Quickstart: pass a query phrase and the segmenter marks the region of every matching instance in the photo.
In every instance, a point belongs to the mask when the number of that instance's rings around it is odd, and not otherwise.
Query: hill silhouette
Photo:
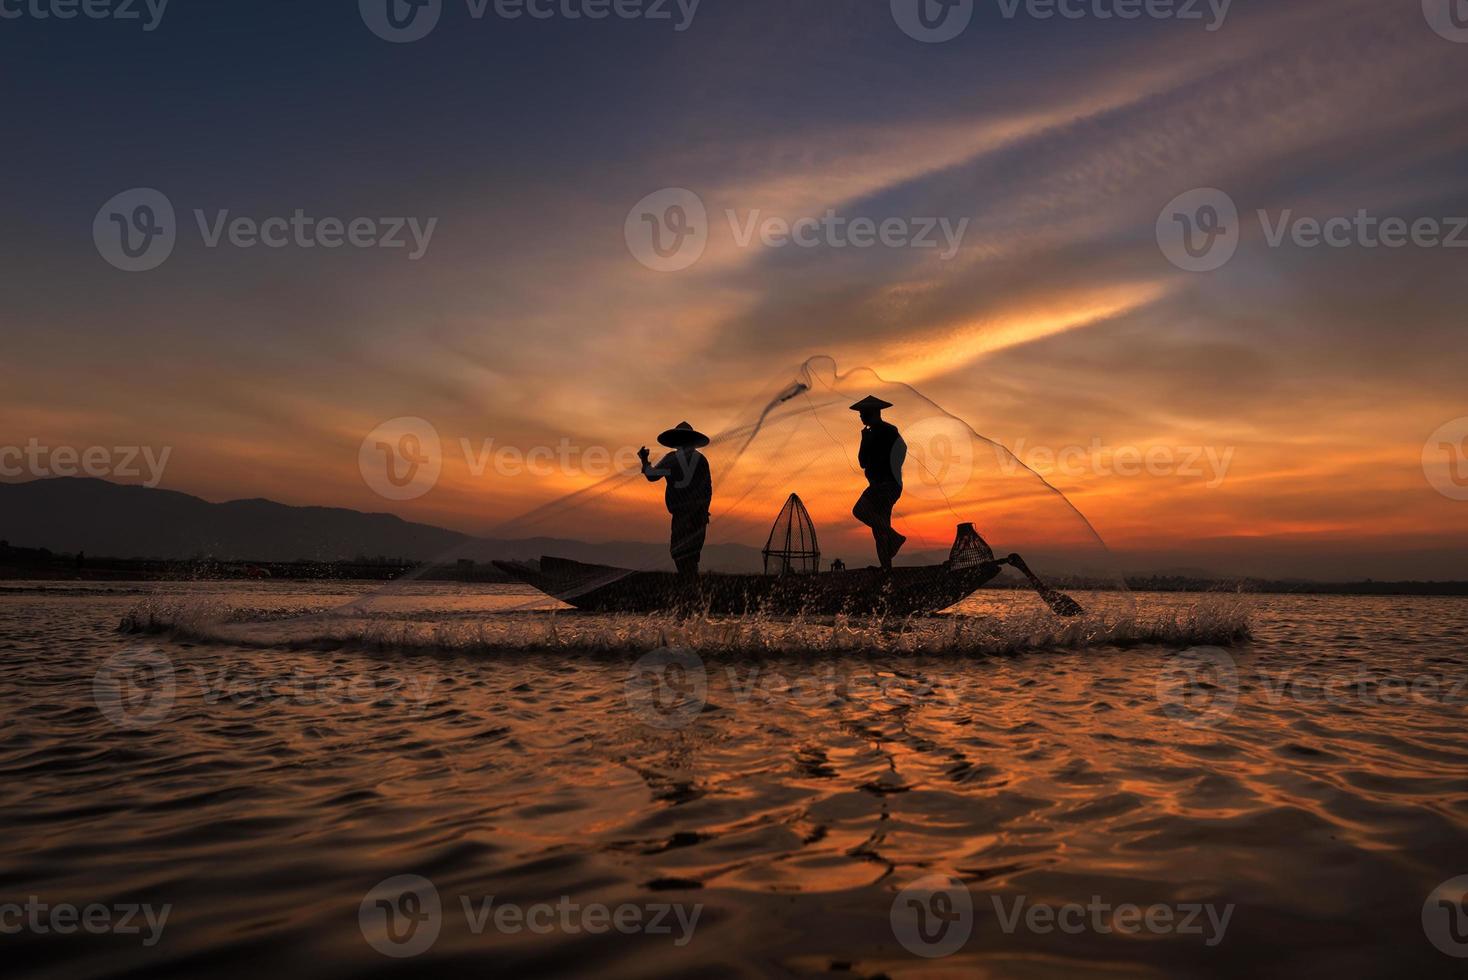
[[[388,514],[371,514],[343,508],[286,505],[261,498],[214,503],[182,492],[118,484],[94,478],[56,478],[0,485],[0,538],[20,547],[120,558],[186,559],[204,557],[220,559],[283,562],[303,560],[329,562],[373,555],[427,562],[451,553],[478,561],[537,558],[550,553],[578,560],[642,568],[671,568],[666,543],[638,542],[591,543],[550,537],[513,540],[479,538],[427,524],[409,522]],[[736,545],[715,545],[706,549],[706,566],[717,571],[758,571],[763,561],[757,549]]]

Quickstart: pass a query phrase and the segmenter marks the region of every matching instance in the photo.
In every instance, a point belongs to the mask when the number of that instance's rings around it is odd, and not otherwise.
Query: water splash
[[[174,602],[143,602],[122,620],[122,631],[187,641],[269,649],[357,649],[383,652],[496,654],[522,652],[636,656],[662,646],[686,647],[710,657],[869,655],[938,656],[1004,656],[1028,651],[1121,647],[1149,644],[1176,646],[1233,644],[1248,638],[1250,627],[1248,602],[1236,595],[1207,595],[1183,607],[1163,607],[1142,614],[1108,610],[1065,620],[1040,609],[1003,616],[967,615],[878,619],[840,616],[823,618],[622,616],[593,616],[555,611],[490,615],[437,612],[419,615],[354,609],[349,611],[297,609],[267,611]]]

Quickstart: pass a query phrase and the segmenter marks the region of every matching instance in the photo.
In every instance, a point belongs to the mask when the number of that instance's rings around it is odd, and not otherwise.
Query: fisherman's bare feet
[[[888,558],[892,558],[896,556],[906,542],[907,537],[893,530],[889,539],[890,544]]]

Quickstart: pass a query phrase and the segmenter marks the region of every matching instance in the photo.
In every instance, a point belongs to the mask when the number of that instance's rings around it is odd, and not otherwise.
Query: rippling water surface
[[[1033,650],[1002,656],[931,655],[897,628],[889,648],[818,653],[744,654],[726,624],[700,636],[523,610],[526,595],[500,587],[415,586],[350,617],[293,618],[354,599],[358,586],[18,587],[0,591],[0,902],[169,908],[160,934],[61,934],[27,925],[0,938],[11,967],[58,976],[248,974],[690,975],[1281,976],[1462,975],[1464,964],[1433,945],[1468,939],[1468,917],[1424,921],[1424,904],[1443,881],[1468,873],[1468,602],[1455,599],[1251,597],[1252,640],[1184,653],[1187,642]],[[495,615],[533,620],[541,650],[496,647]],[[932,874],[964,893],[972,912],[903,888]],[[188,628],[129,635],[117,623],[139,606]],[[599,629],[622,638],[598,651],[551,649],[563,633]],[[1138,596],[1139,615],[1182,610],[1197,597]],[[969,933],[946,957],[927,941],[949,927]],[[1127,931],[1126,904],[1154,912],[1153,924]]]

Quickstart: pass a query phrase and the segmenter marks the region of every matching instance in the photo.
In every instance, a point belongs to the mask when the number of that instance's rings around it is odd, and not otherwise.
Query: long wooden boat
[[[998,559],[956,569],[949,564],[893,568],[889,573],[875,568],[846,570],[804,575],[705,574],[691,579],[669,572],[636,571],[545,556],[537,562],[494,562],[495,566],[513,577],[583,611],[637,613],[669,612],[726,614],[819,615],[855,614],[908,616],[933,613],[953,605],[994,579],[1010,559]]]

